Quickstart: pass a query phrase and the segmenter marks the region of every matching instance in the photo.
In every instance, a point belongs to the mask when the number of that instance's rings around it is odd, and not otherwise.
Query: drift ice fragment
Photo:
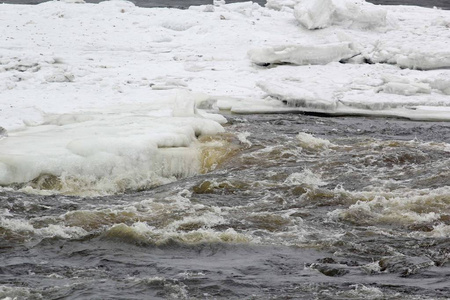
[[[278,64],[287,63],[299,65],[324,65],[329,63],[348,59],[358,54],[358,52],[350,42],[341,42],[339,43],[333,43],[317,45],[286,45],[270,47],[256,48],[248,51],[248,55],[251,61],[257,65]]]
[[[328,110],[332,110],[336,107],[337,103],[334,99],[326,99],[319,96],[314,92],[309,91],[303,88],[291,85],[283,84],[275,84],[267,82],[258,82],[257,85],[259,87],[271,97],[280,100],[288,106],[293,107],[302,107],[316,109]]]
[[[294,6],[294,15],[299,23],[308,29],[316,29],[325,28],[337,24],[347,24],[353,26],[364,28],[368,28],[386,25],[387,15],[387,11],[372,4],[368,3],[363,0],[301,0]]]
[[[420,70],[430,70],[450,68],[450,51],[436,49],[421,51],[415,48],[402,49],[383,47],[379,47],[366,58],[373,63],[387,63],[396,65],[402,68],[406,68]]]
[[[333,4],[332,0],[327,0],[309,1],[305,0],[298,3],[294,8],[294,15],[298,22],[302,25],[308,29],[317,29],[329,27],[333,24],[333,15],[337,9]]]

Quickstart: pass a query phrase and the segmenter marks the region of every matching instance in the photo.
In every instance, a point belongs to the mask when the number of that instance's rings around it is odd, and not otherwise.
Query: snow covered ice
[[[174,178],[196,174],[202,170],[201,153],[204,146],[197,140],[200,135],[215,135],[224,131],[221,109],[237,113],[318,112],[333,115],[369,115],[401,117],[420,120],[450,120],[450,11],[413,7],[375,6],[364,1],[331,0],[309,1],[269,0],[265,8],[250,2],[231,4],[215,1],[214,5],[194,6],[187,10],[160,8],[140,8],[127,1],[107,1],[96,4],[87,4],[82,1],[53,1],[33,6],[0,4],[0,35],[3,41],[0,50],[0,185],[56,180],[61,185],[78,182],[78,188],[111,192],[158,184]],[[117,182],[113,187],[104,187],[103,182]]]
[[[155,117],[150,114],[140,114],[134,111],[111,111],[106,115],[101,112],[77,115],[60,115],[54,118],[48,118],[41,126],[33,126],[13,133],[2,142],[0,169],[0,182],[4,185],[20,182],[31,182],[39,188],[49,187],[73,193],[86,189],[95,191],[110,192],[116,190],[137,189],[167,182],[173,177],[179,178],[197,174],[202,170],[201,150],[209,145],[197,142],[196,136],[220,133],[224,130],[217,122],[199,117],[185,117],[161,116]],[[145,107],[139,107],[139,111],[145,110]]]
[[[357,27],[368,28],[386,25],[387,17],[386,19],[387,11],[363,0],[350,1],[346,0],[300,0],[294,7],[294,14],[299,23],[309,29],[314,29],[325,28],[337,24],[350,24]]]
[[[357,54],[350,43],[332,43],[334,44],[314,45],[290,45],[275,47],[270,47],[254,49],[250,50],[248,54],[252,62],[262,65],[273,64],[290,63],[300,65],[316,65],[314,64],[322,65],[351,58]]]

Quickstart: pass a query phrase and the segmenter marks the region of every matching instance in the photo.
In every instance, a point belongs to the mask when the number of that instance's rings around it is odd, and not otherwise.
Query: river
[[[203,0],[132,0],[132,2],[141,7],[167,7],[186,8],[191,5],[200,5],[209,4],[213,1]],[[385,5],[412,5],[428,7],[437,7],[447,9],[449,8],[449,4],[447,0],[429,0],[425,1],[419,0],[370,0],[369,2],[376,4]],[[46,2],[46,0],[3,0],[2,3],[21,4],[36,4]],[[266,2],[265,0],[257,0],[252,2],[256,2],[263,6]],[[84,0],[88,3],[97,3],[102,0]],[[225,3],[244,2],[241,0],[230,0]]]

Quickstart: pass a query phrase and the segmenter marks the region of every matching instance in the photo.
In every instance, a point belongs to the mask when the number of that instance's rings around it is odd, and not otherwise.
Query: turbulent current
[[[37,196],[3,190],[0,194],[0,298],[17,299],[353,299],[447,299],[449,294],[450,222],[450,124],[414,122],[391,119],[339,118],[287,114],[283,115],[228,116],[227,134],[222,135],[236,149],[234,155],[210,172],[148,190],[113,196],[87,198],[61,195]]]

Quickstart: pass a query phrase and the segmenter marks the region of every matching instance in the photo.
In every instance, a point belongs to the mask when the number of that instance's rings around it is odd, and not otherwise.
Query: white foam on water
[[[351,286],[352,288],[351,290],[347,291],[338,292],[338,296],[340,297],[352,299],[357,299],[359,298],[375,300],[376,299],[382,299],[385,295],[382,289],[375,287],[371,287],[367,286],[360,284],[362,285],[357,285]]]
[[[189,293],[186,285],[182,282],[175,279],[171,279],[163,277],[157,276],[150,277],[129,277],[124,280],[130,282],[134,285],[144,284],[142,285],[154,285],[163,286],[165,292],[169,294],[167,296],[171,299],[189,299]]]
[[[60,224],[49,224],[48,226],[36,228],[29,221],[21,219],[16,218],[12,219],[8,218],[0,217],[0,227],[9,230],[15,234],[20,234],[22,237],[24,233],[28,238],[26,239],[35,238],[51,238],[55,237],[65,239],[74,239],[82,237],[88,234],[85,230],[79,227],[71,227]]]
[[[380,224],[396,226],[400,226],[427,225],[434,224],[432,232],[420,231],[413,231],[410,235],[417,236],[446,236],[448,233],[448,226],[441,221],[441,216],[445,216],[450,212],[448,208],[449,196],[449,187],[443,187],[432,190],[427,189],[419,190],[403,190],[381,193],[377,191],[369,192],[358,192],[352,193],[357,202],[345,209],[338,209],[328,214],[331,219],[346,221],[362,225],[371,226],[375,226]]]
[[[303,172],[299,173],[293,173],[288,176],[284,182],[284,184],[291,185],[297,185],[304,184],[317,187],[318,186],[326,185],[327,183],[322,180],[321,176],[315,173],[308,169],[305,169]]]
[[[41,299],[43,298],[41,294],[39,293],[34,292],[30,289],[25,287],[13,287],[4,285],[0,285],[0,299],[5,300],[9,300],[28,299],[32,298],[37,299]]]
[[[248,132],[239,132],[237,135],[238,138],[241,143],[247,145],[249,147],[253,146],[252,145],[252,141],[251,143],[247,138],[252,134]]]
[[[301,132],[297,134],[296,138],[303,149],[312,150],[317,150],[321,151],[329,149],[330,147],[334,146],[329,140],[318,138],[310,134],[302,132]]]
[[[432,230],[428,232],[413,232],[409,234],[409,236],[419,238],[427,237],[430,238],[449,238],[450,236],[450,225],[444,224],[438,224],[433,226]]]
[[[198,229],[187,232],[163,229],[159,229],[148,225],[147,223],[137,222],[130,226],[123,224],[118,224],[113,226],[102,234],[102,238],[110,240],[119,240],[132,243],[141,244],[145,244],[147,243],[159,245],[164,244],[172,240],[175,241],[186,244],[213,243],[257,243],[257,239],[243,233],[237,233],[234,229],[230,228],[224,231],[216,231],[212,229]]]
[[[77,211],[69,212],[59,218],[72,227],[80,227],[92,232],[102,232],[100,237],[109,240],[138,244],[152,244],[161,245],[170,241],[174,241],[186,244],[209,243],[257,243],[259,239],[244,232],[237,232],[232,228],[218,230],[213,228],[219,225],[227,226],[225,217],[228,213],[227,209],[213,206],[208,208],[201,204],[192,203],[185,191],[165,197],[164,201],[149,199],[134,203],[90,211]],[[133,223],[129,226],[122,222]]]
[[[192,225],[196,227],[206,228],[210,228],[216,225],[225,224],[226,222],[224,218],[220,215],[216,213],[206,213],[199,216],[188,216],[183,218],[183,219],[172,222],[167,228],[170,230],[179,230],[184,228],[188,228]]]
[[[154,244],[161,245],[172,240],[188,244],[224,242],[228,243],[247,243],[259,240],[249,234],[236,232],[231,227],[227,229],[227,222],[225,218],[228,214],[229,209],[192,203],[186,195],[184,190],[177,194],[164,197],[164,202],[159,199],[149,199],[138,202],[93,210],[80,210],[67,212],[55,220],[73,228],[82,228],[90,233],[100,233],[103,239],[139,244]],[[219,224],[222,229],[215,229]]]

